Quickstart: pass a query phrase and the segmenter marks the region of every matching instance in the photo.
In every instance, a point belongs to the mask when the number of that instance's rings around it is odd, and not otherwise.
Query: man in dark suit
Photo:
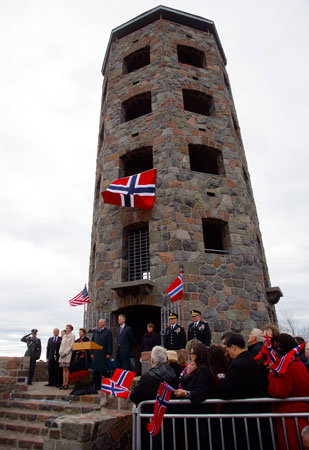
[[[124,369],[127,370],[131,370],[130,355],[134,339],[133,336],[132,327],[125,325],[126,319],[125,315],[121,314],[118,317],[118,322],[119,326],[116,332],[116,368]]]
[[[210,329],[208,323],[201,320],[201,312],[197,310],[192,310],[191,313],[192,323],[189,325],[188,330],[188,341],[193,340],[191,339],[196,339],[203,343],[207,346],[210,346],[211,340],[211,334]]]
[[[105,319],[100,319],[98,323],[98,327],[93,333],[92,337],[92,341],[104,348],[100,350],[94,350],[91,356],[92,358],[92,366],[94,373],[94,377],[95,387],[97,390],[101,390],[101,375],[108,377],[107,368],[107,360],[111,358],[112,352],[112,334],[110,330],[105,327],[106,323]]]
[[[245,347],[245,341],[242,335],[234,333],[226,337],[226,346],[232,361],[227,371],[225,379],[222,382],[215,385],[215,397],[223,399],[238,399],[267,397],[267,379],[261,366],[256,363]],[[265,405],[257,403],[242,403],[234,404],[225,403],[221,408],[220,413],[225,414],[233,414],[265,412]],[[235,422],[237,438],[237,449],[248,449],[243,419],[237,419]],[[259,448],[259,441],[256,427],[256,423],[250,422],[249,426],[250,446],[252,449]],[[227,438],[227,442],[233,442],[231,422],[227,419],[224,425],[224,434]],[[265,424],[263,440],[268,441],[268,430]],[[265,442],[265,448],[268,448]],[[235,448],[231,445],[231,449]]]
[[[164,345],[167,350],[174,350],[185,349],[186,345],[186,337],[185,333],[184,328],[177,324],[178,314],[172,312],[169,314],[170,326],[166,328],[165,335],[165,343]]]
[[[61,371],[59,367],[59,350],[61,342],[61,338],[59,335],[59,329],[54,327],[53,333],[53,337],[49,338],[46,350],[46,359],[48,362],[48,383],[44,386],[55,386],[59,387],[61,379]]]

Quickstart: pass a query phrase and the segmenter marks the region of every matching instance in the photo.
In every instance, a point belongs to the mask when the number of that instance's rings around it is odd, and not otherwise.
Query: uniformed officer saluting
[[[168,350],[174,350],[185,349],[186,343],[186,337],[185,333],[184,328],[177,324],[178,315],[175,313],[171,313],[169,314],[170,326],[166,328],[165,335],[165,348]]]
[[[36,362],[40,357],[41,353],[41,341],[38,337],[37,339],[37,334],[38,330],[36,329],[32,329],[30,333],[21,338],[21,341],[26,343],[28,348],[25,354],[25,356],[29,356],[30,357],[30,361],[28,375],[28,385],[31,385],[34,374],[34,373]]]
[[[196,310],[192,310],[191,313],[191,318],[193,322],[189,325],[188,330],[188,341],[194,339],[196,339],[203,343],[207,346],[209,346],[211,341],[211,334],[210,329],[208,323],[201,320],[201,312]]]

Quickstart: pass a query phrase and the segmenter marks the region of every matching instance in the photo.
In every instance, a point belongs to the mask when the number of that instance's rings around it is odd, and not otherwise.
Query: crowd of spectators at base
[[[151,352],[152,368],[143,375],[131,394],[130,399],[137,404],[145,400],[155,399],[161,382],[168,382],[175,390],[171,399],[190,399],[190,405],[169,405],[166,412],[192,412],[193,416],[198,413],[213,413],[230,414],[276,412],[309,412],[308,403],[300,401],[285,403],[245,403],[201,404],[208,399],[240,399],[270,397],[285,399],[291,397],[309,397],[309,346],[291,361],[284,373],[273,371],[263,358],[254,359],[260,352],[264,343],[265,336],[268,336],[275,353],[280,359],[304,341],[299,337],[295,338],[287,333],[281,333],[275,324],[267,324],[263,330],[255,328],[250,333],[247,347],[243,335],[230,332],[223,334],[219,345],[212,344],[208,347],[196,339],[189,341],[186,348],[188,363],[182,371],[174,355],[168,358],[168,352],[163,347],[155,346]],[[208,448],[208,422],[199,421],[199,432],[196,433],[196,420],[192,419],[193,423],[188,422],[189,448],[193,449],[197,448],[196,440],[200,438],[200,448]],[[295,420],[292,418],[285,421],[286,433],[290,449],[298,449],[299,445]],[[234,425],[238,439],[237,449],[248,449],[243,419],[236,419]],[[251,449],[260,448],[258,432],[255,422],[248,421],[248,430]],[[286,449],[285,433],[280,419],[276,423],[276,444],[278,449]],[[262,435],[264,449],[272,448],[269,422],[262,418]],[[224,434],[229,449],[234,449],[232,421],[223,420]],[[211,427],[214,448],[218,449],[222,448],[217,421],[213,420]],[[299,418],[298,423],[299,431],[302,432],[302,440],[309,439],[308,418]],[[162,438],[158,435],[153,441],[153,448],[160,448]],[[182,448],[183,439],[177,439],[177,450]],[[169,448],[168,433],[165,432],[166,448]],[[177,429],[178,438],[183,433],[183,429]],[[168,430],[168,420],[164,430]],[[150,436],[144,436],[148,441]]]

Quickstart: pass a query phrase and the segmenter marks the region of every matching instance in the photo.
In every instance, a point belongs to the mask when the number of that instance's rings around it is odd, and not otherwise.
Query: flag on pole
[[[128,398],[130,394],[130,391],[126,387],[118,385],[113,381],[104,377],[103,378],[101,388],[102,391],[113,396],[123,398]]]
[[[307,343],[304,342],[293,349],[286,354],[281,359],[277,358],[277,361],[271,364],[270,368],[276,372],[276,373],[283,374],[285,373],[287,369],[289,364],[297,357]]]
[[[171,387],[166,383],[161,383],[158,391],[154,408],[154,414],[151,422],[147,424],[147,428],[150,434],[154,436],[158,434],[160,430],[165,412],[168,405],[169,400],[173,391]]]
[[[135,372],[129,371],[122,369],[117,368],[110,380],[114,382],[118,385],[122,387],[129,388],[136,374]]]
[[[121,206],[127,206],[142,209],[152,209],[155,195],[156,169],[151,169],[151,170],[113,181],[105,191],[101,192],[105,204],[106,203]]]
[[[85,286],[83,290],[73,298],[70,300],[69,301],[70,305],[72,306],[76,306],[87,303],[90,303],[88,292],[86,286]]]
[[[172,303],[183,298],[183,279],[181,271],[178,276],[169,287],[166,291],[170,298]]]

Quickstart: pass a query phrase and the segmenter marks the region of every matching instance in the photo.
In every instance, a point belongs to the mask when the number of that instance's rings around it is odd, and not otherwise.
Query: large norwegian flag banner
[[[155,196],[156,169],[151,169],[151,170],[113,181],[105,191],[101,192],[105,204],[106,203],[121,206],[127,206],[142,209],[152,209]]]
[[[178,276],[169,287],[166,291],[170,298],[172,303],[183,298],[183,279],[181,271]]]
[[[161,383],[158,391],[154,408],[154,414],[151,422],[147,424],[147,428],[150,434],[154,436],[158,434],[160,430],[165,412],[168,405],[169,400],[174,389],[166,383]]]
[[[129,388],[136,374],[135,372],[117,368],[110,380],[114,382],[118,385],[122,387]]]

